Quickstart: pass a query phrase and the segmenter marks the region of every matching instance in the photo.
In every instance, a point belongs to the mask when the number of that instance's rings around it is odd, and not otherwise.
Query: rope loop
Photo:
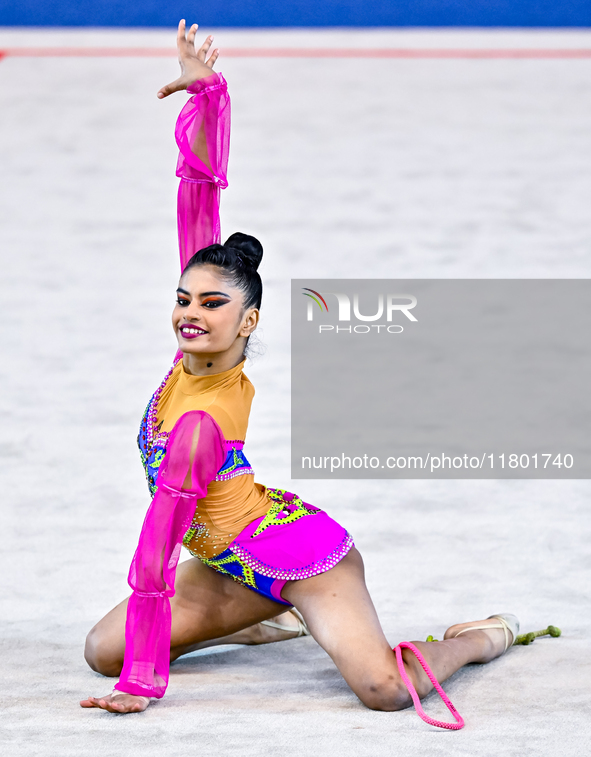
[[[465,724],[463,719],[454,706],[451,701],[443,690],[421,653],[415,645],[410,642],[401,642],[393,651],[395,652],[399,671],[402,679],[407,687],[412,699],[417,713],[424,722],[437,727],[453,730],[459,730],[463,728]],[[421,705],[420,699],[405,669],[402,654],[402,648],[410,649],[416,657],[436,690],[456,721],[455,723],[439,721],[432,718],[425,713]]]

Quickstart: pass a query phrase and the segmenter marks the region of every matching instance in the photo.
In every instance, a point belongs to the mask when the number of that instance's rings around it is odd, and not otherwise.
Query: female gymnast
[[[153,396],[142,420],[138,442],[152,497],[129,574],[132,596],[109,612],[88,634],[85,655],[90,668],[107,676],[121,676],[112,693],[101,698],[89,697],[80,704],[119,713],[141,712],[167,689],[170,661],[196,649],[220,643],[261,643],[287,639],[309,632],[328,653],[355,694],[368,708],[391,711],[414,705],[433,688],[467,663],[486,663],[502,655],[517,638],[518,622],[514,616],[498,614],[484,620],[450,626],[441,642],[403,642],[394,653],[383,632],[365,584],[363,562],[348,533],[324,512],[285,491],[256,484],[243,448],[254,389],[243,371],[246,346],[258,323],[262,286],[257,269],[263,249],[255,238],[238,233],[220,245],[219,192],[226,184],[230,106],[225,79],[212,70],[218,55],[209,36],[197,52],[195,46],[196,24],[186,33],[184,20],[180,22],[177,39],[182,76],[158,92],[160,99],[185,88],[192,96],[180,113],[176,128],[179,157],[178,224],[182,271],[172,321],[179,348],[175,363]],[[194,557],[177,566],[182,543]],[[456,722],[445,727],[461,728],[461,719],[447,699]]]

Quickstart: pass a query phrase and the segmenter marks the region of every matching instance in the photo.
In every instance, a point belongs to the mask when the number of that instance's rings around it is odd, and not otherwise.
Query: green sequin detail
[[[233,464],[226,468],[219,470],[217,475],[220,476],[227,474],[235,470],[242,462],[240,458],[237,453],[236,448],[232,447],[233,457]]]
[[[188,529],[183,538],[183,545],[188,548],[190,543],[196,536],[200,531],[204,529],[204,526],[200,524],[196,525],[193,525]]]
[[[270,508],[257,528],[251,536],[253,538],[264,532],[269,527],[273,525],[283,525],[292,523],[305,516],[311,513],[303,506],[304,504],[300,498],[295,497],[289,502],[283,501],[283,495],[287,492],[278,489],[267,491],[269,498],[276,501],[274,505]],[[282,517],[277,519],[277,515],[282,512],[287,513]],[[294,505],[297,509],[291,511],[289,508]]]
[[[230,576],[236,580],[243,582],[252,587],[257,588],[253,569],[246,565],[237,555],[232,554],[222,558],[208,558],[200,557],[200,560],[206,565],[222,573]],[[238,563],[242,570],[242,576],[241,579],[223,568],[223,565],[231,563]]]

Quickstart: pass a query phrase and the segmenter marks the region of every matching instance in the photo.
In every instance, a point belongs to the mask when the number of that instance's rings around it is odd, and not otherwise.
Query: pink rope
[[[440,685],[421,653],[415,645],[410,642],[401,642],[393,651],[395,652],[399,671],[402,679],[407,687],[412,699],[417,713],[422,720],[428,724],[442,728],[454,730],[458,730],[464,727],[465,723],[462,717],[457,711],[452,703]],[[436,720],[428,716],[423,709],[418,695],[405,669],[402,654],[402,648],[410,649],[416,657],[436,690],[447,707],[457,722],[453,723],[445,722]]]

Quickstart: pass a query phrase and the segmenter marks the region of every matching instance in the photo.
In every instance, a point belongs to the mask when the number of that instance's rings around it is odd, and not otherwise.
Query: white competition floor
[[[448,624],[509,610],[519,615],[526,631],[558,624],[564,636],[517,648],[487,667],[469,666],[445,686],[468,726],[460,733],[436,731],[413,714],[369,712],[348,690],[330,660],[311,638],[267,646],[226,648],[215,654],[190,656],[174,664],[168,696],[143,714],[123,717],[77,707],[80,697],[108,693],[111,684],[86,668],[82,655],[85,633],[126,591],[126,573],[149,497],[135,445],[139,417],[176,351],[168,319],[177,275],[173,125],[184,94],[159,102],[154,93],[177,74],[173,57],[7,57],[0,61],[1,249],[2,558],[0,744],[5,755],[236,755],[243,757],[302,755],[500,755],[524,757],[585,754],[591,742],[590,482],[482,481],[325,482],[291,481],[289,473],[289,283],[291,277],[590,277],[591,266],[591,59],[547,58],[518,59],[222,58],[218,67],[230,82],[234,110],[230,186],[223,196],[223,230],[254,232],[265,244],[262,336],[268,351],[247,370],[257,389],[247,449],[260,481],[292,490],[327,510],[351,531],[366,561],[368,583],[390,642],[441,634]],[[371,32],[221,32],[215,42],[223,47],[502,48],[591,49],[591,32]],[[171,46],[174,31],[0,31],[0,47]],[[428,698],[427,711],[443,714],[435,697]]]

